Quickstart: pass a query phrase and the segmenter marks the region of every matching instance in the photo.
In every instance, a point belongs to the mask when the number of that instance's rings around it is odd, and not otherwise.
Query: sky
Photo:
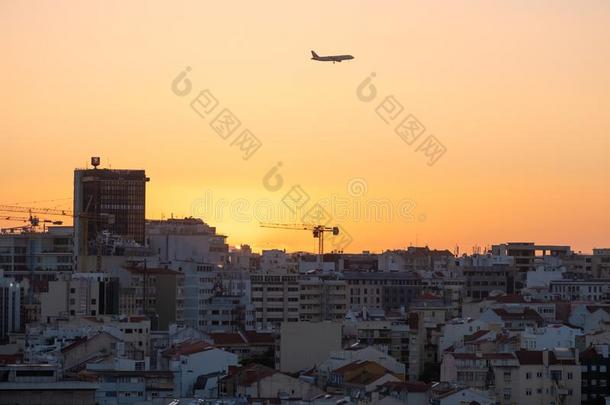
[[[474,247],[516,241],[571,245],[577,252],[610,245],[610,5],[609,1],[357,1],[261,2],[49,1],[19,2],[0,0],[0,204],[70,208],[74,168],[87,166],[90,156],[101,156],[103,167],[145,169],[149,177],[146,214],[148,218],[199,216],[228,236],[229,245],[250,244],[256,249],[315,250],[315,241],[308,232],[259,227],[261,222],[286,223],[308,222],[317,207],[323,207],[325,224],[340,225],[344,241],[327,244],[326,250],[375,251],[418,245],[470,252]],[[411,114],[426,129],[411,145],[395,132],[396,126]],[[233,134],[217,133],[210,124],[226,108],[242,123]],[[260,148],[246,160],[238,139],[246,128],[260,141]],[[197,113],[190,104],[204,92],[217,101],[209,115]],[[352,54],[356,59],[335,64],[310,60],[310,49],[321,55]],[[308,198],[294,215],[285,209],[286,196],[297,190]],[[442,155],[432,164],[424,146],[435,139]],[[188,67],[189,86],[178,77]],[[0,222],[0,226],[17,226],[14,222]]]

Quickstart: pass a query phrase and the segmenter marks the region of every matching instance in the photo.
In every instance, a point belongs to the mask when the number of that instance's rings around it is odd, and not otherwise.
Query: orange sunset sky
[[[282,196],[296,183],[309,193],[312,202],[333,196],[348,201],[351,212],[332,221],[345,227],[354,239],[346,251],[379,250],[416,244],[469,252],[473,246],[512,241],[570,244],[577,252],[610,245],[610,1],[381,1],[236,2],[54,1],[1,1],[0,6],[0,203],[69,208],[74,168],[86,166],[90,156],[101,156],[105,168],[145,168],[151,180],[147,187],[147,218],[203,214],[203,219],[228,236],[230,245],[249,243],[256,249],[272,248],[314,250],[314,239],[306,232],[259,228],[259,221],[288,222],[260,207],[280,207]],[[262,141],[262,147],[246,162],[236,147],[219,137],[209,126],[212,117],[201,118],[188,105],[202,89],[209,89],[223,108],[228,108]],[[375,112],[376,105],[390,94],[404,106],[404,114],[414,114],[448,150],[434,166],[427,165],[425,155],[405,143]],[[395,215],[402,200],[412,202],[410,219],[396,215],[373,221],[353,204],[365,208],[370,201],[388,201]],[[193,92],[181,98],[172,92],[171,82],[187,65]],[[249,206],[233,216],[220,202],[210,210],[200,208],[207,195],[213,200],[246,201]],[[284,186],[275,193],[264,188],[262,178],[279,161]],[[373,72],[377,98],[368,104],[357,97],[356,87]],[[312,48],[321,55],[349,53],[356,59],[336,64],[309,60]],[[356,198],[348,185],[359,185]],[[1,226],[19,225],[2,221]]]

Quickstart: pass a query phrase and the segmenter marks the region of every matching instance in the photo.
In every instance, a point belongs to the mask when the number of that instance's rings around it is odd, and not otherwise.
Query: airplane
[[[343,60],[350,60],[355,58],[351,55],[339,55],[325,56],[321,56],[317,55],[315,51],[311,51],[312,56],[311,60],[322,61],[333,61],[333,65],[336,62],[340,62]]]

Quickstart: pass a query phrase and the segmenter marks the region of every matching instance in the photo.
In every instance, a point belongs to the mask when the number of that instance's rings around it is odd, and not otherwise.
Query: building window
[[[528,379],[528,380],[532,378],[532,374],[531,372],[527,372],[526,375],[526,379]]]
[[[525,390],[527,396],[531,396],[532,394],[532,390],[529,388],[527,388],[526,391]]]
[[[567,379],[569,380],[573,379],[573,374],[572,372],[568,372],[567,375]]]

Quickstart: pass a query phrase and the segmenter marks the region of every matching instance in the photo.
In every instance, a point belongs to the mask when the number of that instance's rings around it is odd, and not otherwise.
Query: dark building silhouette
[[[145,240],[145,202],[147,177],[144,170],[130,170],[98,169],[99,160],[92,160],[95,169],[77,169],[74,173],[74,221],[75,255],[91,255],[96,254],[96,239],[101,231],[106,231],[129,240],[144,244]]]

